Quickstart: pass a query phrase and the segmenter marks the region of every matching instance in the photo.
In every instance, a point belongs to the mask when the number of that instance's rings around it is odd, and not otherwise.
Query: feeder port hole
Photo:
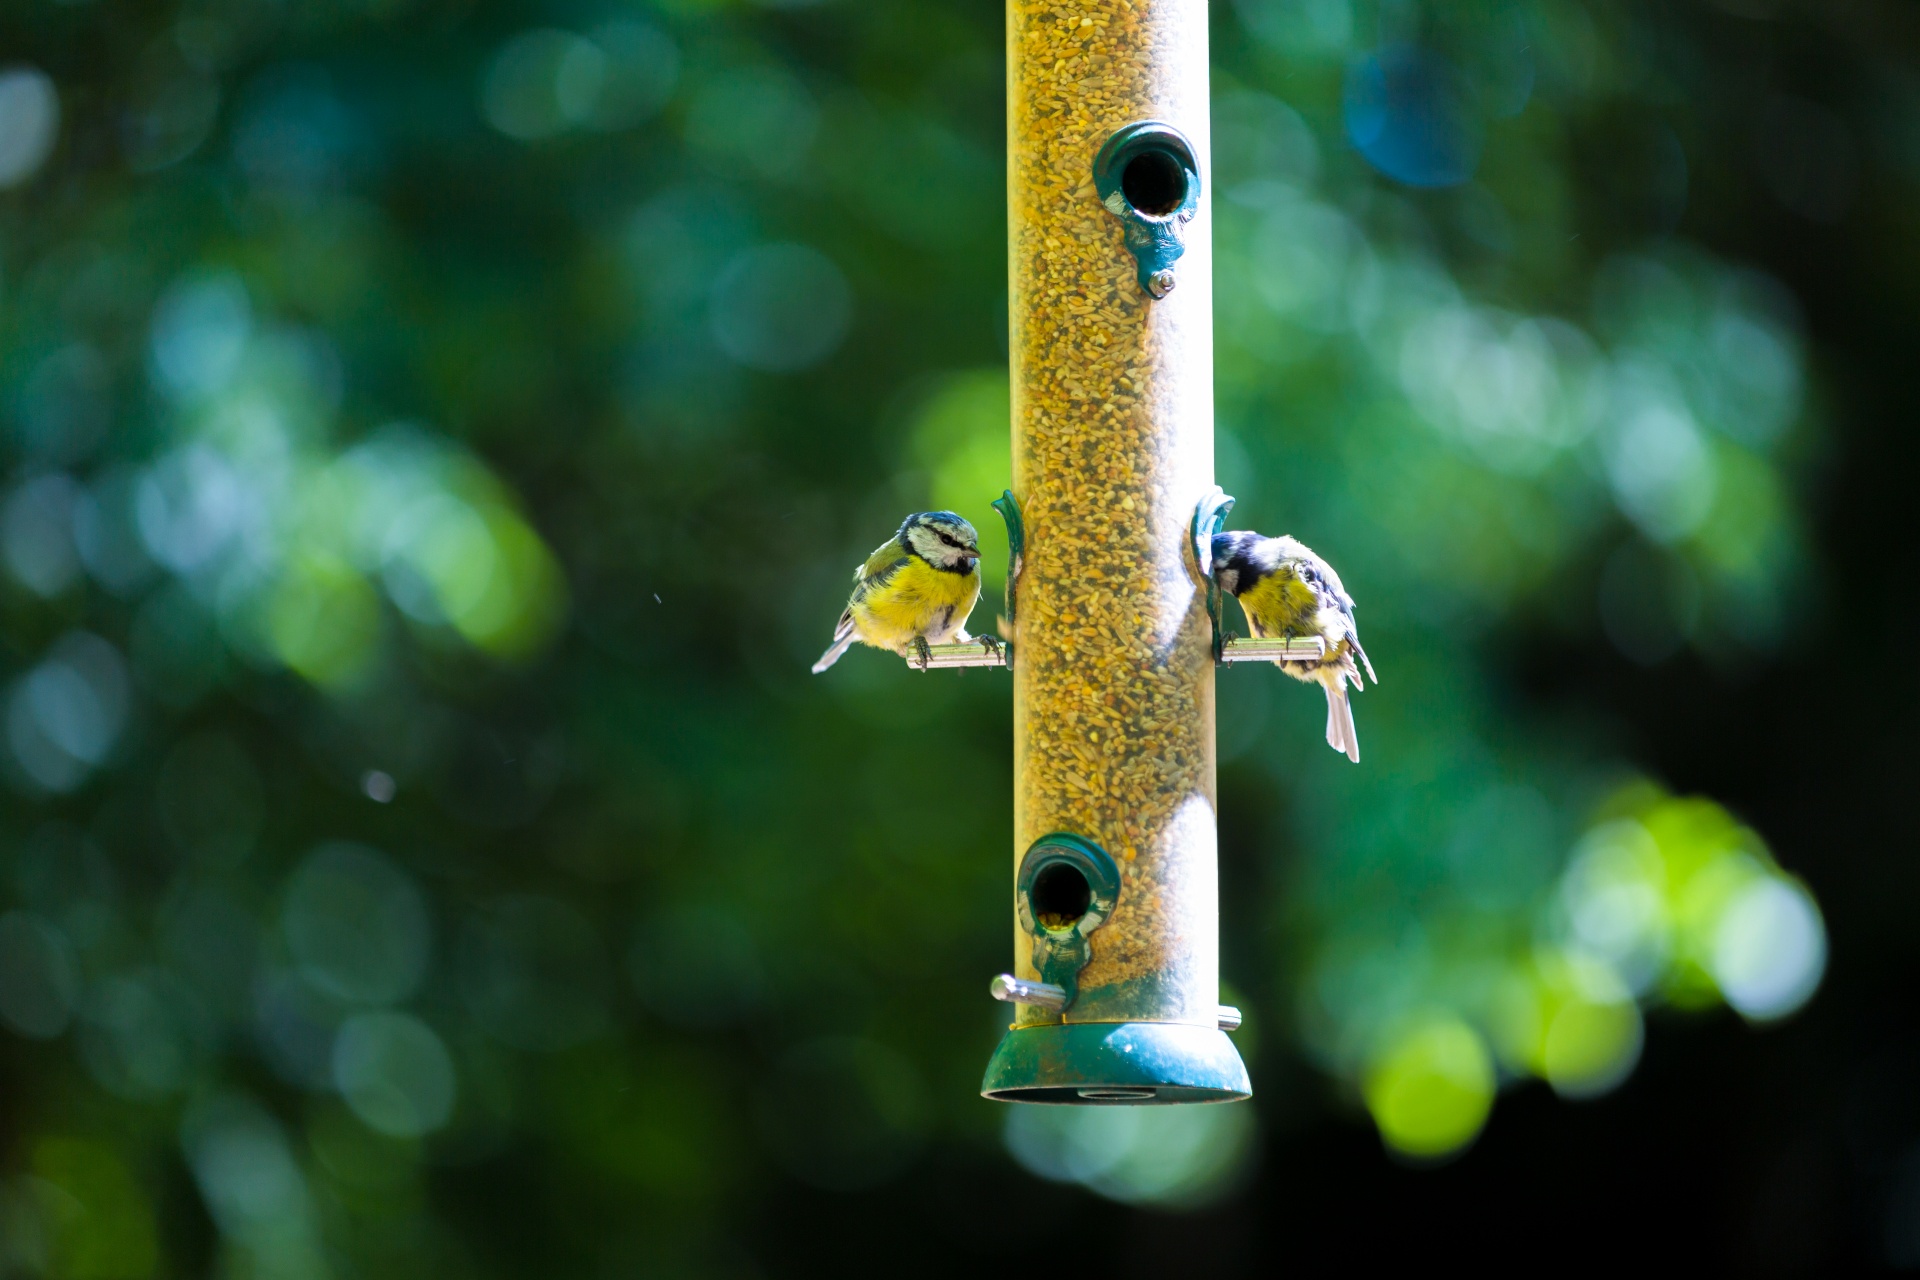
[[[1029,901],[1034,920],[1044,928],[1057,931],[1073,928],[1087,913],[1093,904],[1093,889],[1084,873],[1070,862],[1062,860],[1047,863],[1035,876],[1029,892]]]
[[[1159,149],[1144,149],[1128,160],[1122,172],[1121,187],[1128,204],[1137,212],[1145,216],[1163,218],[1174,214],[1186,200],[1187,182],[1184,166],[1173,154]]]

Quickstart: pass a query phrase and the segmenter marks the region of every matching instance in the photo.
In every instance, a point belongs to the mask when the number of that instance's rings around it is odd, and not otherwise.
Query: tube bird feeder
[[[1003,509],[1025,545],[1009,591],[1015,706],[1015,969],[993,985],[1018,1013],[988,1065],[982,1093],[994,1099],[1057,1103],[1160,1103],[1233,1100],[1250,1096],[1245,1068],[1225,1032],[1240,1016],[1219,1004],[1214,695],[1216,644],[1196,515],[1214,489],[1210,251],[1207,6],[1204,0],[1008,0],[1010,286],[1014,493]]]

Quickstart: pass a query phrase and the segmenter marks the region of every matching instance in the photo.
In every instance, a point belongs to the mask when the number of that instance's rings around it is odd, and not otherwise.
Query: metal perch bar
[[[916,670],[975,667],[1005,667],[1009,665],[1009,646],[1002,642],[996,646],[977,642],[928,646],[928,659],[923,667],[919,656],[910,652],[905,657],[907,664]]]
[[[1057,985],[1021,979],[1009,974],[999,974],[990,983],[990,992],[994,998],[1003,1002],[1035,1006],[1057,1012],[1064,1008],[1067,996],[1065,988]]]
[[[1325,642],[1317,637],[1297,637],[1282,639],[1235,638],[1226,642],[1219,659],[1222,663],[1236,663],[1286,661],[1320,661],[1326,654]],[[929,646],[929,659],[924,667],[916,655],[910,654],[905,657],[907,664],[915,670],[979,667],[1009,667],[1010,646],[1003,642],[996,648],[978,641],[969,643]]]
[[[1325,641],[1318,637],[1296,637],[1279,639],[1269,638],[1264,639],[1236,638],[1226,642],[1219,657],[1221,663],[1288,661],[1306,661],[1317,662],[1324,658],[1326,651]]]

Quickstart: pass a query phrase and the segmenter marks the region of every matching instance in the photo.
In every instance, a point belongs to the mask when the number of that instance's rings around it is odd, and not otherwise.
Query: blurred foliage
[[[809,678],[853,563],[911,508],[953,506],[1003,547],[986,505],[1007,481],[1001,17],[994,4],[392,0],[360,3],[31,3],[0,23],[0,411],[8,476],[0,514],[0,773],[0,1020],[6,1024],[0,1274],[73,1277],[737,1273],[778,1248],[727,1223],[788,1193],[860,1195],[953,1160],[1006,1160],[1126,1203],[1191,1208],[1232,1192],[1252,1167],[1263,1107],[1001,1111],[974,1097],[999,1022],[983,984],[1007,959],[1008,691],[993,674],[926,678],[870,652]],[[1728,676],[1764,669],[1814,607],[1800,477],[1823,455],[1817,389],[1788,292],[1682,235],[1714,48],[1681,5],[1224,0],[1214,7],[1219,473],[1247,527],[1298,534],[1338,561],[1387,682],[1358,705],[1368,762],[1356,770],[1323,748],[1313,699],[1262,670],[1220,676],[1229,972],[1257,1080],[1304,1054],[1406,1159],[1446,1158],[1475,1139],[1500,1092],[1537,1077],[1570,1100],[1604,1094],[1634,1070],[1652,1006],[1786,1017],[1819,983],[1827,944],[1813,897],[1721,806],[1662,792],[1604,729],[1518,700],[1501,667],[1513,644],[1604,637],[1630,665],[1694,657]],[[1826,106],[1763,94],[1762,183],[1796,217],[1838,219],[1861,181],[1859,144]]]

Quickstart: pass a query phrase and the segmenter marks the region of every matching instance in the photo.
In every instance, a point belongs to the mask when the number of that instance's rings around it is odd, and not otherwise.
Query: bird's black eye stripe
[[[961,545],[943,531],[937,535],[943,543],[957,548]]]

